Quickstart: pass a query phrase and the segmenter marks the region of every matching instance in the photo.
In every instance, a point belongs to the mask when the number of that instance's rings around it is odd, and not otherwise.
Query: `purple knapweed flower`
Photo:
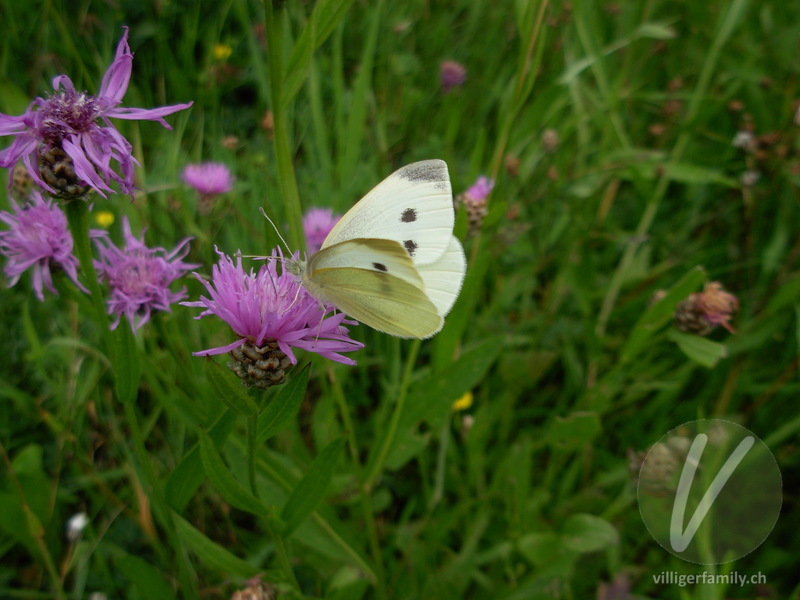
[[[310,208],[303,217],[303,225],[306,242],[307,250],[310,255],[319,251],[325,239],[341,217],[341,215],[334,215],[332,209],[326,208]]]
[[[456,201],[466,209],[469,223],[469,234],[474,235],[480,230],[483,220],[488,213],[487,198],[494,186],[494,181],[484,176],[480,176],[475,183],[463,193],[457,196]]]
[[[133,120],[154,120],[171,129],[163,117],[191,106],[191,102],[152,109],[124,108],[119,106],[129,85],[133,57],[128,44],[128,28],[124,27],[124,34],[117,47],[115,58],[103,77],[99,93],[95,95],[76,90],[72,81],[65,75],[56,76],[52,82],[54,92],[47,98],[37,97],[22,116],[11,116],[0,113],[0,136],[14,136],[13,144],[0,152],[0,167],[9,168],[22,161],[38,186],[55,195],[70,197],[82,196],[92,188],[104,197],[106,192],[113,192],[110,184],[115,181],[125,193],[132,194],[134,190],[134,165],[138,163],[132,155],[132,146],[113,125],[109,118]],[[110,165],[113,161],[119,165],[119,173]]]
[[[218,196],[231,190],[233,186],[233,178],[228,168],[222,163],[206,162],[202,163],[186,165],[181,176],[184,182],[199,193],[198,208],[201,215],[208,215],[211,211],[215,201]]]
[[[29,195],[30,202],[22,207],[13,200],[9,200],[15,212],[0,211],[0,219],[11,227],[8,231],[0,231],[0,252],[9,259],[3,271],[9,279],[9,288],[17,283],[22,273],[31,268],[33,272],[33,287],[38,300],[43,301],[43,286],[56,295],[57,291],[53,286],[51,269],[56,268],[64,272],[80,290],[87,292],[77,279],[78,260],[73,254],[73,240],[69,230],[66,216],[52,200],[45,201],[37,189]]]
[[[99,260],[94,261],[100,279],[106,281],[110,289],[110,296],[107,302],[109,315],[116,315],[110,329],[116,329],[123,315],[127,317],[133,329],[138,329],[148,322],[153,311],[171,311],[170,305],[187,297],[185,286],[177,292],[169,291],[171,283],[199,265],[181,261],[189,251],[188,243],[191,238],[184,238],[170,253],[161,247],[149,248],[144,244],[144,231],[140,240],[133,236],[128,219],[123,217],[124,248],[120,249],[114,245],[106,231],[92,229],[91,234],[99,254]]]
[[[231,351],[247,344],[252,348],[261,348],[270,344],[287,356],[292,365],[298,363],[292,348],[318,353],[328,359],[352,366],[356,362],[339,353],[362,349],[363,344],[350,338],[347,328],[342,324],[354,324],[342,313],[330,314],[333,308],[323,306],[307,292],[292,274],[285,270],[278,275],[276,265],[283,255],[278,248],[274,254],[280,258],[267,257],[267,262],[256,272],[252,269],[245,271],[239,256],[234,264],[233,259],[217,249],[220,259],[212,268],[211,283],[196,275],[206,288],[210,297],[201,296],[198,301],[182,302],[182,305],[206,309],[195,318],[215,315],[227,322],[239,339],[225,346],[194,352],[196,356],[216,355]]]
[[[691,294],[677,305],[673,316],[676,327],[681,331],[705,336],[718,326],[722,326],[730,332],[736,333],[730,322],[734,314],[739,309],[739,302],[736,296],[727,292],[719,282],[707,282],[702,292]]]
[[[494,181],[484,176],[480,176],[476,181],[466,192],[466,195],[470,197],[474,201],[480,201],[486,198],[494,187]]]
[[[467,70],[463,65],[455,61],[449,60],[445,60],[440,63],[440,83],[443,93],[449,92],[455,88],[462,86],[465,82],[467,77]]]
[[[219,195],[227,192],[231,190],[233,185],[233,178],[227,167],[223,163],[207,162],[187,165],[184,169],[182,174],[182,178],[185,183],[196,190],[200,195]]]

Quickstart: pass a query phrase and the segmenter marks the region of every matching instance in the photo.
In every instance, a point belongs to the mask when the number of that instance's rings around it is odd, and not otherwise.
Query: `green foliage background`
[[[94,93],[127,24],[135,66],[125,106],[152,107],[194,100],[192,109],[168,118],[173,132],[147,122],[118,122],[140,161],[137,198],[95,198],[93,210],[114,213],[113,237],[124,214],[152,245],[171,247],[187,235],[194,236],[190,258],[210,270],[216,245],[228,254],[267,255],[278,239],[257,211],[262,205],[299,249],[301,209],[324,205],[342,213],[384,176],[405,163],[435,157],[447,160],[457,194],[483,174],[497,179],[482,232],[468,238],[466,214],[456,224],[470,263],[465,287],[442,333],[428,342],[401,341],[358,326],[354,334],[366,343],[352,368],[305,356],[286,385],[271,392],[258,419],[255,490],[248,490],[247,419],[236,412],[237,390],[191,352],[232,341],[225,324],[193,320],[196,311],[178,305],[112,353],[79,294],[60,283],[61,294],[36,302],[27,279],[1,292],[0,331],[5,344],[0,371],[0,597],[81,599],[98,590],[111,598],[226,598],[257,574],[287,597],[362,598],[594,598],[600,582],[626,580],[633,598],[798,598],[797,414],[800,295],[800,124],[798,78],[800,10],[792,1],[490,2],[485,0],[260,2],[1,0],[0,112],[17,115],[61,72]],[[784,475],[784,507],[777,527],[759,549],[715,572],[765,573],[766,586],[657,586],[652,574],[712,570],[673,558],[650,537],[639,515],[627,450],[643,451],[680,423],[710,416],[739,422],[766,440]],[[718,328],[706,339],[679,336],[670,323],[675,304],[708,281],[719,281],[741,301],[733,335]],[[178,176],[187,162],[222,160],[236,173],[236,187],[204,218]],[[443,94],[439,84],[440,60],[465,64],[469,75],[462,88]],[[78,542],[65,539],[65,521],[83,510],[91,521]],[[739,131],[752,131],[758,147],[749,153],[731,143]],[[466,411],[451,411],[451,403],[470,390],[475,401]],[[131,365],[129,382],[120,384],[120,363]],[[191,300],[202,292],[197,281],[186,280]],[[218,43],[230,47],[229,57],[214,56]],[[658,289],[673,291],[648,309]]]

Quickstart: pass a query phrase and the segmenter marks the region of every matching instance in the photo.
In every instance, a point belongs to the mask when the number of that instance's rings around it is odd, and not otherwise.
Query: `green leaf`
[[[558,546],[558,537],[556,533],[552,532],[538,532],[524,535],[516,542],[518,551],[534,566],[540,567],[548,563],[553,559],[554,551]]]
[[[714,184],[737,189],[740,185],[736,178],[729,177],[719,170],[699,165],[684,163],[672,163],[652,164],[638,165],[643,169],[642,176],[649,179],[654,179],[664,176],[675,182],[693,185],[702,184]]]
[[[253,577],[264,570],[239,558],[226,549],[210,539],[179,515],[173,512],[173,516],[179,534],[191,551],[207,566],[218,571],[235,577],[248,578]]]
[[[31,526],[40,523],[48,523],[52,515],[51,489],[50,485],[51,479],[45,471],[43,465],[44,451],[41,445],[31,444],[22,449],[11,462],[24,497],[24,501],[33,512],[29,519]],[[15,486],[12,490],[17,491]]]
[[[217,397],[231,409],[244,416],[252,416],[258,414],[259,408],[254,399],[248,395],[237,377],[210,358],[206,362],[205,372],[208,380]]]
[[[200,452],[203,466],[208,477],[212,484],[227,502],[238,509],[260,516],[266,516],[269,508],[242,485],[230,472],[222,460],[214,443],[208,435],[203,432],[200,439]]]
[[[606,520],[591,514],[575,514],[568,518],[562,527],[561,534],[562,544],[568,549],[582,553],[594,552],[618,544],[620,538],[615,528]]]
[[[686,356],[699,364],[708,368],[714,367],[723,358],[728,356],[727,346],[697,335],[692,335],[673,329],[668,332],[668,338],[676,343]]]
[[[339,437],[323,448],[304,476],[297,485],[287,501],[281,514],[281,518],[285,523],[284,535],[288,536],[312,513],[322,498],[331,478],[345,441],[345,437]]]
[[[151,600],[174,600],[176,597],[172,590],[166,582],[162,573],[151,564],[136,556],[126,554],[114,560],[114,564],[117,570],[136,587],[142,597]]]
[[[310,362],[287,383],[282,386],[279,392],[263,410],[258,419],[258,435],[257,444],[262,445],[281,430],[297,412],[305,396],[310,366]]]
[[[36,550],[36,544],[34,539],[26,527],[20,527],[20,524],[26,522],[26,514],[24,510],[20,499],[14,494],[0,491],[0,531],[26,546],[29,551],[35,554]]]
[[[400,468],[407,463],[418,454],[430,443],[431,437],[430,432],[420,434],[412,430],[408,434],[404,435],[393,445],[391,450],[387,457],[385,464],[387,469],[395,470]]]
[[[138,394],[138,390],[141,373],[139,353],[134,334],[127,319],[122,319],[117,328],[110,335],[113,345],[112,360],[114,376],[115,392],[118,399],[121,403],[134,402]]]
[[[698,266],[693,268],[671,287],[663,297],[645,310],[638,320],[622,349],[621,356],[621,362],[626,362],[638,356],[652,336],[671,321],[673,314],[678,303],[697,290],[705,280],[707,276],[703,268]]]
[[[600,419],[597,413],[585,411],[576,411],[566,417],[556,417],[551,423],[548,429],[549,442],[563,449],[575,449],[580,448],[592,442],[601,431]]]
[[[635,37],[641,37],[661,40],[677,38],[677,34],[674,28],[664,23],[653,23],[644,23],[638,27],[635,33]]]
[[[204,479],[204,470],[201,460],[199,442],[186,454],[167,480],[165,487],[165,495],[168,503],[175,511],[182,512]],[[234,427],[237,417],[236,413],[230,410],[222,414],[207,435],[214,443],[218,447],[222,445]]]

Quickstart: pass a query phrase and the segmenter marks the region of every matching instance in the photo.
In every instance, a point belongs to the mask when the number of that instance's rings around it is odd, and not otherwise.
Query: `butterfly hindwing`
[[[443,320],[435,306],[422,290],[407,281],[384,272],[357,268],[338,267],[318,270],[306,285],[314,296],[331,303],[348,315],[377,330],[400,337],[426,338],[441,330]]]
[[[451,236],[448,248],[437,262],[426,265],[417,265],[417,271],[423,282],[426,295],[433,303],[442,317],[448,314],[459,294],[464,279],[466,267],[466,259],[461,245],[457,237]]]
[[[322,245],[323,249],[342,242],[358,238],[384,239],[396,241],[405,248],[415,265],[435,263],[447,249],[454,224],[452,192],[446,162],[439,160],[428,160],[410,164],[399,169],[370,191],[367,195],[345,214],[332,230]]]

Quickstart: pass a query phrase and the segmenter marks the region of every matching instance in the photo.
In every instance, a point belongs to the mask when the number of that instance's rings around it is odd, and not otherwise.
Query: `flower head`
[[[471,391],[467,391],[459,398],[453,401],[451,407],[453,411],[462,411],[467,409],[471,407],[474,399]]]
[[[94,212],[93,216],[96,224],[103,229],[107,229],[114,223],[115,219],[114,213],[106,210],[101,210]]]
[[[719,282],[710,282],[705,284],[703,292],[691,294],[677,305],[674,316],[675,325],[679,330],[700,335],[706,335],[720,325],[732,333],[736,333],[730,324],[733,314],[738,310],[739,304],[737,297],[725,291]]]
[[[476,181],[466,192],[466,194],[473,202],[485,200],[493,188],[494,186],[494,181],[484,176],[480,176]]]
[[[233,50],[229,44],[216,43],[212,48],[212,53],[215,60],[223,61],[228,59],[231,55]]]
[[[467,70],[463,65],[455,61],[449,60],[445,60],[440,63],[440,82],[443,93],[447,93],[455,88],[462,86],[465,82],[467,77]]]
[[[198,301],[182,302],[182,305],[206,309],[195,318],[215,315],[227,322],[239,339],[228,345],[193,353],[197,356],[221,354],[248,344],[252,347],[261,348],[270,343],[278,350],[287,356],[293,365],[297,362],[293,348],[314,352],[337,362],[352,365],[356,362],[339,353],[358,350],[363,347],[362,343],[352,340],[343,324],[351,324],[342,312],[330,315],[332,308],[323,306],[306,291],[292,274],[284,270],[279,276],[276,266],[278,260],[270,257],[258,271],[245,272],[240,256],[235,261],[217,249],[220,259],[212,269],[211,283],[200,278],[210,297],[201,296]],[[282,256],[278,248],[275,254]]]
[[[470,235],[474,235],[480,230],[483,220],[488,213],[487,198],[494,186],[494,181],[484,176],[480,176],[476,181],[467,191],[459,195],[456,200],[460,204],[464,206],[467,212],[469,221],[469,231]]]
[[[87,514],[84,511],[76,514],[69,518],[66,524],[66,536],[69,542],[74,543],[79,539],[83,531],[90,521]]]
[[[37,189],[30,194],[30,202],[22,206],[10,199],[14,212],[0,211],[0,220],[10,226],[9,230],[0,232],[0,252],[9,259],[4,270],[9,280],[9,287],[15,285],[23,272],[31,268],[33,272],[33,287],[38,300],[43,300],[43,287],[57,294],[53,285],[51,269],[55,268],[63,271],[81,291],[86,291],[77,278],[77,269],[79,262],[72,252],[73,242],[64,213],[50,200],[45,201]]]
[[[190,164],[185,167],[182,174],[183,181],[199,193],[198,208],[201,215],[208,215],[212,210],[216,197],[231,190],[233,185],[233,178],[227,167],[223,163],[207,162],[196,164]]]
[[[342,216],[340,215],[334,215],[332,209],[324,208],[311,208],[305,214],[303,218],[303,225],[308,254],[312,254],[318,252],[327,236]]]
[[[184,169],[182,175],[183,181],[202,195],[217,195],[225,193],[232,190],[233,178],[227,167],[223,163],[207,162],[187,165]]]
[[[124,248],[120,249],[112,243],[106,231],[92,230],[92,236],[99,254],[99,260],[95,261],[95,266],[101,279],[105,280],[111,289],[108,303],[108,313],[116,316],[111,328],[116,328],[122,316],[126,316],[134,330],[148,322],[153,311],[170,311],[170,305],[186,297],[185,287],[177,292],[171,292],[169,287],[174,281],[200,265],[182,262],[189,250],[188,243],[191,238],[185,238],[169,253],[163,248],[148,248],[142,239],[138,239],[133,235],[127,218],[123,218]]]
[[[98,95],[77,90],[67,75],[56,76],[52,81],[54,92],[47,98],[36,98],[22,116],[11,116],[0,113],[0,135],[12,135],[15,139],[9,147],[0,152],[0,167],[10,168],[21,159],[37,185],[55,195],[66,197],[82,196],[92,188],[104,197],[106,192],[113,192],[110,184],[115,181],[125,193],[132,194],[134,190],[133,174],[136,161],[132,155],[132,147],[111,122],[110,118],[133,120],[155,120],[170,129],[163,117],[191,106],[192,102],[153,109],[125,108],[119,106],[129,85],[133,57],[128,44],[128,29],[124,28],[125,32],[117,47],[115,58],[104,75]],[[111,162],[116,162],[119,170],[112,169]]]

